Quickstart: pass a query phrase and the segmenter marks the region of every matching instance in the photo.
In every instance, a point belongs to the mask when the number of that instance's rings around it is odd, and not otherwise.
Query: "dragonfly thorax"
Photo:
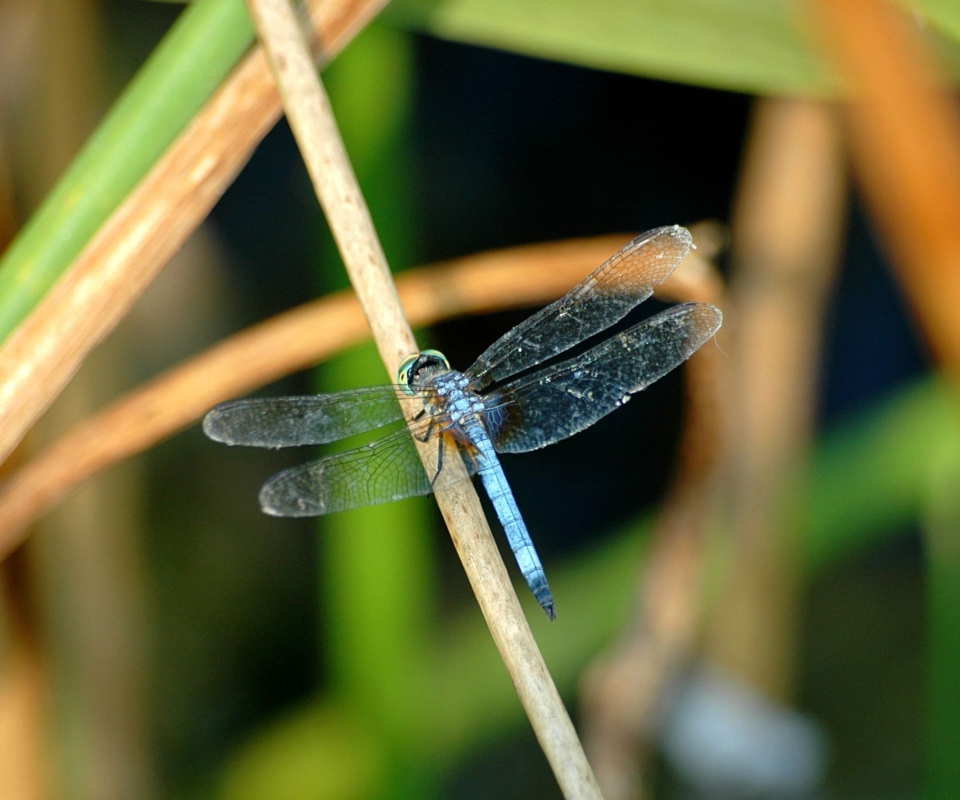
[[[448,414],[455,425],[463,425],[468,417],[476,417],[486,411],[483,399],[470,389],[469,379],[462,373],[452,370],[448,371],[429,379],[429,385],[441,401],[440,406]]]
[[[401,363],[398,374],[398,383],[405,392],[412,395],[422,393],[425,406],[434,416],[445,416],[455,428],[469,427],[476,424],[485,410],[484,400],[471,389],[469,379],[463,373],[452,370],[446,357],[437,350],[426,350],[409,357]]]

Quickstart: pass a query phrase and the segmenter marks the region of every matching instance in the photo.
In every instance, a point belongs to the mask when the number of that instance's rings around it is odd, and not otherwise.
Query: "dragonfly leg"
[[[436,470],[430,481],[432,489],[434,488],[443,466],[443,437],[438,435],[438,453]],[[433,433],[438,424],[436,420],[431,420],[426,429],[421,436],[416,433],[413,433],[414,438],[423,443],[427,442]],[[422,409],[414,418],[414,421],[421,419],[426,413],[426,409]]]
[[[431,488],[435,487],[436,482],[443,468],[444,448],[444,436],[437,436],[438,445],[437,466],[436,471],[431,481]]]
[[[417,440],[424,443],[428,440],[432,433],[436,424],[436,420],[431,420],[423,434],[422,437],[415,433],[413,435]],[[416,421],[420,420],[426,413],[426,409],[422,409],[413,419]]]

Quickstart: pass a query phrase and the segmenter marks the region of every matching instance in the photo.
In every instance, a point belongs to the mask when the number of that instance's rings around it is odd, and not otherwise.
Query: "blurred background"
[[[960,618],[957,605],[960,447],[950,326],[934,310],[950,300],[958,246],[928,254],[898,223],[931,242],[960,228],[959,211],[908,154],[960,143],[950,82],[960,61],[960,12],[934,4],[803,4],[749,2],[560,6],[549,21],[532,4],[403,0],[367,27],[323,74],[336,114],[393,270],[519,245],[688,225],[723,279],[665,299],[709,299],[724,308],[725,326],[703,353],[582,435],[543,451],[504,459],[505,468],[554,588],[559,620],[550,625],[520,589],[532,626],[608,797],[955,797],[960,790]],[[196,425],[86,483],[36,524],[28,541],[4,561],[0,664],[0,795],[4,798],[554,798],[560,795],[486,629],[432,499],[421,499],[314,520],[277,520],[260,514],[255,497],[264,479],[311,454],[230,449],[213,444]],[[76,424],[134,387],[243,328],[348,284],[289,129],[281,122],[269,133],[212,213],[73,380],[5,467],[7,476]],[[107,0],[0,0],[0,244],[9,245],[135,74],[186,10],[177,4]],[[369,344],[263,388],[270,395],[334,390],[390,381]],[[461,369],[530,311],[515,310],[441,322],[417,334]],[[929,105],[870,115],[874,87],[916,67]],[[865,22],[853,40],[842,38],[860,13],[888,22],[909,63]],[[949,182],[951,161],[941,159],[932,173]],[[842,84],[858,98],[855,107],[838,100]],[[897,151],[900,119],[912,143]]]

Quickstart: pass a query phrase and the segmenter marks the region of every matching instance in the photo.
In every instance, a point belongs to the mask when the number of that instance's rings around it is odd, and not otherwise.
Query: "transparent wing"
[[[476,466],[470,458],[461,456],[461,451],[444,435],[432,437],[441,455],[436,475],[428,476],[409,431],[405,428],[362,447],[325,457],[319,460],[283,471],[272,477],[259,492],[262,511],[275,516],[295,517],[314,516],[428,494],[457,480],[452,471],[443,469],[443,460],[460,457],[470,475],[476,473]],[[423,423],[415,433],[421,438],[429,434],[429,423]]]
[[[689,231],[679,225],[652,230],[634,239],[563,297],[527,319],[491,345],[465,373],[475,387],[479,389],[541,363],[614,324],[651,295],[654,286],[663,283],[689,251],[693,241]]]
[[[583,354],[507,384],[491,397],[487,421],[495,446],[501,452],[523,452],[544,447],[582,431],[627,401],[630,395],[641,390],[674,369],[689,357],[719,329],[723,317],[717,308],[706,304],[687,304],[674,307],[651,318],[596,346]]]
[[[275,448],[332,442],[400,420],[403,416],[398,400],[400,390],[393,386],[378,386],[325,395],[246,399],[228,402],[217,406],[206,415],[203,422],[204,431],[210,439],[228,444]]]

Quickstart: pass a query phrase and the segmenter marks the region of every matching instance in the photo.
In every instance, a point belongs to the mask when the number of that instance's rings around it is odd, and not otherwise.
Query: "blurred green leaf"
[[[754,93],[829,93],[831,80],[806,42],[797,4],[788,0],[613,0],[589,3],[578,0],[556,0],[547,7],[535,0],[398,0],[386,11],[389,19],[420,28],[438,36],[606,70]]]
[[[233,767],[227,771],[218,796],[224,800],[363,800],[381,789],[385,780],[384,755],[376,737],[359,724],[355,715],[328,705],[300,709],[286,716],[283,723],[248,742],[236,759]]]
[[[960,4],[953,0],[916,0],[913,6],[922,17],[942,31],[946,35],[956,42],[960,42]]]
[[[547,7],[536,0],[397,0],[386,10],[387,18],[445,38],[605,70],[756,94],[831,95],[837,86],[809,35],[802,5],[788,0],[610,0],[590,3],[579,0],[556,0]],[[960,42],[960,5],[952,0],[921,0],[911,7],[955,42]],[[945,54],[955,66],[958,62],[958,48],[945,46]]]
[[[944,380],[927,380],[913,385],[837,429],[819,443],[808,473],[800,543],[808,572],[818,570],[877,543],[880,538],[896,534],[918,519],[931,476],[930,465],[935,449],[958,446],[956,420],[957,410],[955,397]]]

